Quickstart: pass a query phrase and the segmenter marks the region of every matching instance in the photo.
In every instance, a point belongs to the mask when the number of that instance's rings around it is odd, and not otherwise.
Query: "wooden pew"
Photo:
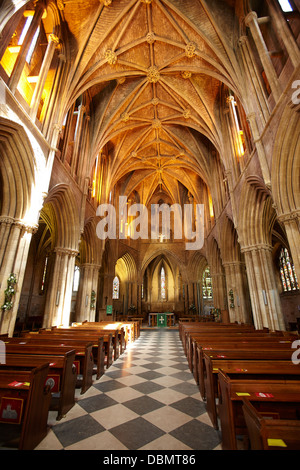
[[[106,321],[94,322],[83,322],[83,326],[92,327],[99,327],[110,325],[114,325],[118,328],[124,328],[126,341],[126,344],[131,337],[133,342],[136,339],[140,336],[140,328],[141,322],[139,318],[135,320],[131,319],[127,319],[127,321],[123,321],[117,322],[119,321],[111,322]]]
[[[264,374],[253,374],[252,378],[234,374],[226,373],[222,370],[219,370],[218,374],[219,390],[220,388],[219,396],[218,413],[221,425],[222,439],[222,450],[237,450],[237,436],[241,435],[247,436],[247,429],[242,408],[244,397],[248,398],[260,412],[269,413],[275,417],[279,415],[281,419],[289,419],[298,420],[300,415],[300,384],[299,375],[287,375],[277,379],[272,377],[268,379]]]
[[[184,346],[185,339],[186,333],[191,332],[205,332],[214,331],[216,332],[221,331],[225,331],[229,328],[230,329],[235,328],[241,331],[256,331],[253,325],[240,324],[234,323],[205,323],[200,322],[190,323],[183,322],[179,324],[179,330],[180,338]]]
[[[70,349],[75,349],[75,363],[77,366],[77,380],[76,387],[81,387],[81,394],[83,394],[89,389],[93,382],[92,378],[94,365],[92,349],[93,343],[85,340],[67,339],[59,340],[51,339],[44,339],[39,335],[35,335],[37,338],[7,338],[5,341],[7,347],[10,343],[20,348],[19,353],[31,351],[30,353],[44,354],[50,354],[54,352],[56,348],[57,352],[61,346],[66,346]]]
[[[217,334],[211,333],[189,337],[189,344],[187,352],[187,357],[189,365],[191,372],[193,372],[195,363],[196,356],[197,344],[207,343],[208,340],[212,342],[222,341],[223,342],[229,342],[246,343],[259,342],[270,343],[279,342],[281,343],[290,342],[296,339],[296,336],[289,337],[287,336],[274,336],[267,333],[257,332],[247,333],[243,333],[232,331],[221,334]]]
[[[135,330],[135,326],[134,322],[117,322],[101,321],[99,322],[83,322],[82,325],[78,325],[77,327],[85,329],[94,329],[102,331],[102,329],[105,331],[111,331],[112,333],[116,332],[118,334],[119,342],[119,353],[116,358],[125,351],[128,342],[128,338],[132,332],[129,330]],[[136,332],[139,332],[138,324],[136,321]]]
[[[203,354],[211,350],[223,350],[224,352],[229,350],[250,351],[261,350],[259,351],[270,350],[287,350],[291,352],[291,342],[289,341],[279,342],[281,341],[267,342],[262,341],[246,342],[240,342],[236,341],[224,340],[225,341],[212,342],[208,341],[208,342],[197,343],[197,348],[196,359],[197,365],[194,369],[195,379],[198,384],[201,395],[204,400],[205,398],[204,369],[205,365],[204,364]]]
[[[261,330],[256,330],[236,327],[237,326],[232,326],[225,329],[219,329],[217,330],[211,329],[207,331],[201,331],[193,330],[184,332],[184,350],[187,357],[192,354],[191,350],[193,346],[193,342],[198,338],[202,338],[206,336],[211,336],[222,337],[225,335],[234,334],[242,336],[247,335],[253,335],[253,334],[265,336],[270,334]]]
[[[300,450],[300,420],[294,420],[272,419],[257,410],[250,401],[244,398],[242,407],[248,433],[250,444],[250,450]]]
[[[65,336],[76,337],[93,338],[94,341],[99,342],[103,342],[104,357],[98,357],[98,354],[100,354],[101,348],[99,349],[97,354],[94,355],[97,357],[97,363],[103,364],[108,368],[112,365],[114,358],[115,353],[114,348],[113,334],[109,332],[96,331],[83,330],[72,328],[55,328],[57,327],[49,329],[42,329],[38,332],[45,335],[50,333],[54,335]],[[98,377],[102,376],[102,372],[98,372]],[[93,347],[94,348],[98,347],[96,342]]]
[[[21,353],[17,352],[13,345],[8,345],[6,353],[6,363],[0,366],[3,369],[19,369],[37,366],[45,363],[49,363],[49,373],[46,381],[50,386],[51,397],[50,410],[57,411],[57,421],[66,415],[69,410],[75,405],[75,390],[77,374],[74,363],[75,359],[75,351],[68,348],[60,348],[59,354],[36,354],[24,353],[24,349]]]
[[[204,354],[205,370],[205,374],[204,378],[205,382],[206,402],[206,407],[208,414],[215,429],[218,429],[217,405],[216,401],[218,398],[218,372],[220,368],[225,373],[237,374],[246,376],[250,374],[264,374],[268,377],[272,375],[274,376],[281,375],[299,375],[299,381],[300,379],[300,367],[295,365],[291,362],[291,358],[283,360],[269,360],[262,359],[256,360],[213,358],[208,354]]]
[[[107,368],[112,362],[112,342],[111,335],[106,335],[106,347],[104,343],[104,338],[96,334],[89,334],[88,332],[80,334],[79,330],[75,332],[68,331],[64,333],[57,333],[57,329],[53,330],[42,330],[39,332],[34,332],[24,333],[20,336],[23,338],[36,340],[40,341],[41,339],[54,341],[57,343],[63,343],[65,340],[69,342],[73,340],[78,341],[92,342],[93,344],[92,349],[93,359],[96,366],[96,378],[98,379],[104,374],[105,362],[105,358],[107,358]]]
[[[127,321],[124,321],[125,326],[128,322],[129,324],[133,323],[134,324],[134,328],[135,334],[134,340],[138,339],[140,335],[140,329],[141,329],[144,318],[143,316],[133,316],[131,317],[129,316]]]
[[[188,330],[184,332],[184,345],[185,353],[188,354],[189,349],[194,341],[199,337],[200,338],[207,335],[212,336],[216,336],[221,337],[230,335],[235,334],[238,336],[248,336],[253,335],[265,337],[275,337],[292,336],[286,332],[269,332],[264,329],[260,330],[255,330],[251,328],[242,328],[238,326],[229,326],[223,329],[219,327],[216,329],[211,328],[206,330],[200,330],[196,329]],[[296,337],[298,335],[292,335]]]
[[[112,333],[113,337],[115,340],[115,360],[120,356],[119,355],[123,353],[126,347],[126,341],[127,329],[123,322],[111,322],[107,321],[95,322],[86,322],[88,321],[82,323],[82,325],[77,324],[74,328],[91,330],[92,329],[99,331],[104,331]]]
[[[79,327],[52,327],[51,330],[47,329],[42,329],[38,331],[43,334],[47,334],[51,331],[59,335],[72,334],[77,332],[81,332],[85,334],[97,334],[98,336],[103,338],[103,342],[105,346],[106,352],[106,356],[109,355],[109,359],[107,363],[107,368],[111,365],[113,361],[117,359],[123,350],[125,346],[121,347],[122,342],[124,342],[124,331],[99,328],[92,328],[77,326]]]
[[[49,363],[26,370],[8,370],[0,368],[0,399],[1,404],[0,413],[0,445],[5,448],[12,447],[16,447],[20,450],[33,450],[47,434],[47,424],[49,408],[51,398],[50,387],[45,387],[45,381],[47,377],[49,369]]]

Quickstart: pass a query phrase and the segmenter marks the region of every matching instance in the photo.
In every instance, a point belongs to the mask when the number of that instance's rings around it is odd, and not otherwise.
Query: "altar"
[[[149,313],[149,326],[165,327],[170,326],[174,326],[175,324],[175,317],[174,313],[169,312],[166,312],[162,313]]]

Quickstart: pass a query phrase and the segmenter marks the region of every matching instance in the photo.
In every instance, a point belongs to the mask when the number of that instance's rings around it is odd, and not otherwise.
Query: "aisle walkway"
[[[140,338],[122,354],[105,373],[84,395],[77,394],[78,401],[68,415],[59,422],[55,421],[56,413],[50,413],[49,423],[51,428],[47,436],[36,449],[53,450],[63,449],[76,450],[205,450],[220,449],[220,435],[212,427],[193,377],[189,370],[179,337],[178,330],[158,329],[154,330],[142,330]]]

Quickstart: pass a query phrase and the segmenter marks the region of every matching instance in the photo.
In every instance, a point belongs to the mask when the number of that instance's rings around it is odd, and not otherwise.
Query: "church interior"
[[[298,0],[2,0],[0,17],[0,337],[14,339],[24,333],[83,324],[133,322],[141,331],[134,344],[139,344],[145,361],[147,354],[141,342],[142,335],[166,335],[171,344],[182,324],[207,328],[223,324],[297,338],[300,331],[300,264],[299,245],[300,193],[299,188],[300,166],[300,4]],[[170,220],[159,215],[155,232],[150,218],[152,207],[164,208]],[[163,441],[177,448],[196,448],[197,444],[181,443],[182,447]],[[122,449],[147,445],[124,443]],[[159,328],[158,320],[160,313],[166,328]],[[192,395],[199,406],[198,391],[197,386]],[[187,382],[191,386],[195,377],[192,373]],[[212,436],[213,448],[220,443]],[[193,243],[200,232],[200,244]]]

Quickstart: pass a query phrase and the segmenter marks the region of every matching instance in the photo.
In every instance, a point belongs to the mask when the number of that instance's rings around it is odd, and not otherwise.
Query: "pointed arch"
[[[300,170],[299,160],[300,150],[300,126],[299,113],[287,106],[284,111],[281,119],[275,139],[272,161],[271,178],[272,190],[272,194],[279,216],[282,214],[289,214],[299,210],[300,204],[300,194],[299,190]]]
[[[33,198],[37,196],[34,190],[36,183],[36,174],[37,170],[34,151],[24,128],[18,123],[0,117],[0,171],[2,178],[1,209],[1,215],[21,220],[26,220],[26,215],[32,210]]]
[[[222,261],[223,263],[230,262],[237,262],[241,261],[241,254],[240,247],[238,239],[238,235],[232,220],[226,215],[222,220],[222,230],[220,238],[220,250]]]
[[[273,201],[268,192],[251,184],[245,184],[242,190],[240,200],[240,210],[238,216],[238,231],[241,247],[253,246],[257,244],[263,244],[271,247],[272,242],[271,239],[272,229],[276,219],[276,213],[273,205]]]
[[[93,264],[101,266],[103,247],[103,241],[98,239],[96,232],[96,221],[94,217],[89,217],[85,222],[84,229],[81,237],[80,250],[80,259],[81,263]]]
[[[51,188],[45,201],[45,206],[51,204],[55,215],[57,232],[56,237],[57,246],[61,248],[67,248],[73,250],[78,250],[78,235],[80,232],[79,216],[75,198],[68,184],[60,183]]]

